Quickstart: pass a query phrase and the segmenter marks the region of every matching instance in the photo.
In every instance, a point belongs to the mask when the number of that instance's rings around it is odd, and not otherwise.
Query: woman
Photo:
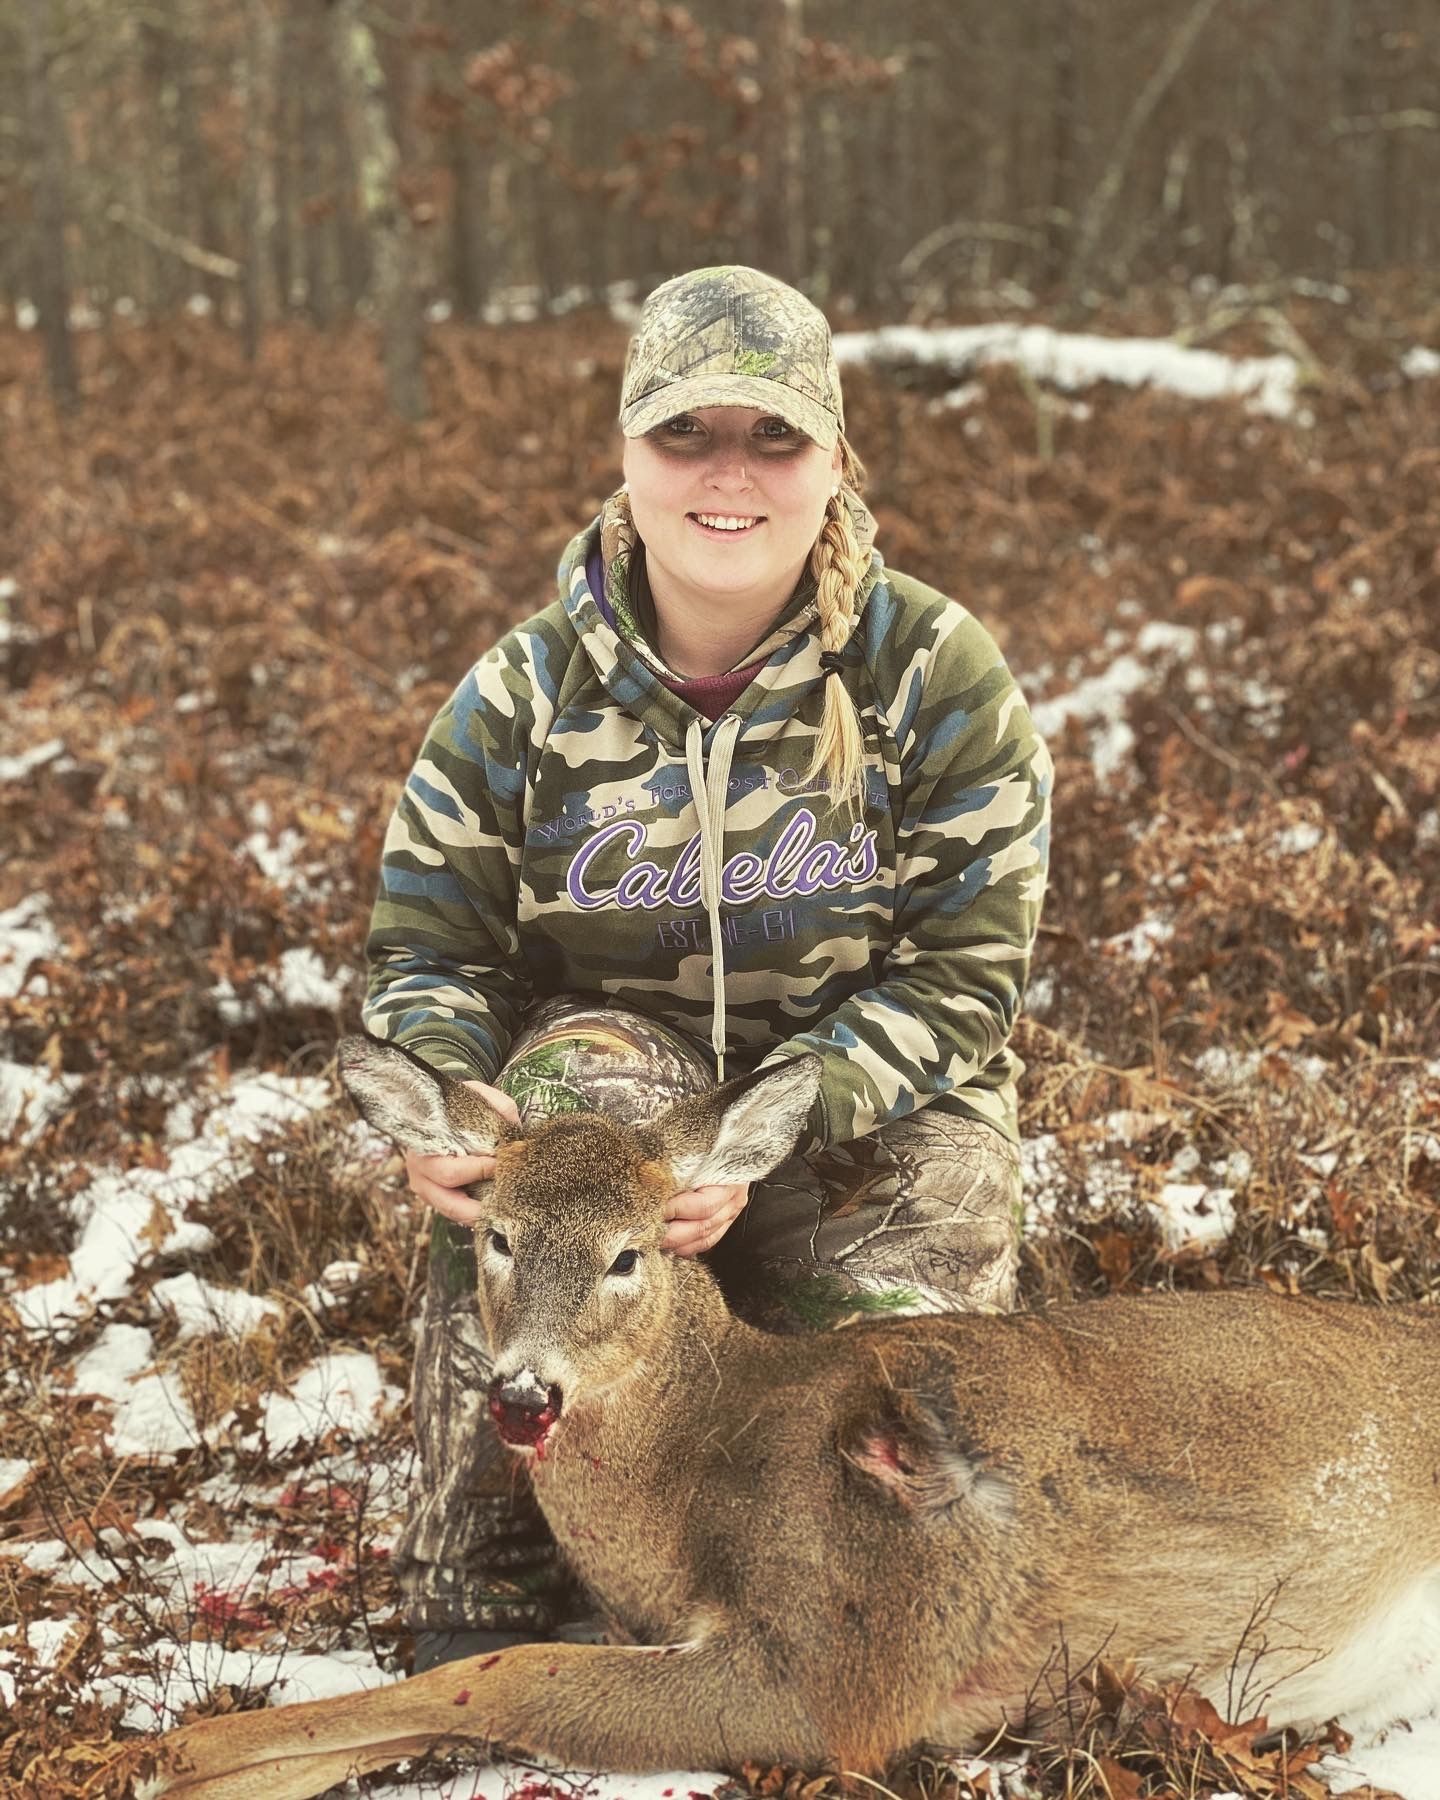
[[[754,269],[727,266],[679,276],[649,297],[627,358],[620,408],[625,484],[561,558],[558,599],[484,655],[434,722],[391,823],[370,939],[366,1026],[526,1115],[595,1103],[635,1119],[724,1074],[808,1050],[823,1057],[823,1082],[803,1150],[758,1189],[704,1188],[672,1198],[667,1248],[680,1256],[716,1251],[737,1305],[774,1329],[814,1328],[860,1312],[1012,1305],[1020,1199],[1012,1030],[1044,890],[1050,761],[991,638],[958,604],[883,565],[859,491],[864,472],[845,438],[838,374],[825,318],[794,290]],[[471,1183],[492,1173],[490,1158],[408,1157],[412,1190],[437,1211],[414,1394],[423,1479],[396,1558],[423,1667],[553,1630],[570,1600],[539,1517],[483,1416],[487,1363],[474,1307]]]

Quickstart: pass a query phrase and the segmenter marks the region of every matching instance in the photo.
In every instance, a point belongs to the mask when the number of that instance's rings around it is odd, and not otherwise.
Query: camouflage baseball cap
[[[692,271],[662,284],[647,298],[628,351],[622,386],[619,422],[625,436],[635,438],[678,414],[706,407],[755,407],[778,416],[829,450],[844,426],[839,376],[827,320],[800,292],[771,276],[746,266],[723,266]]]

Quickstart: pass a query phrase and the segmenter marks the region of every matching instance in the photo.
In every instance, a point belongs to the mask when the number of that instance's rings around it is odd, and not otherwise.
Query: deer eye
[[[508,1258],[513,1254],[508,1238],[502,1233],[494,1229],[490,1229],[487,1233],[487,1240],[491,1248],[499,1255]]]
[[[610,1267],[608,1273],[612,1275],[627,1275],[633,1271],[639,1261],[639,1252],[633,1249],[627,1249],[618,1255]]]

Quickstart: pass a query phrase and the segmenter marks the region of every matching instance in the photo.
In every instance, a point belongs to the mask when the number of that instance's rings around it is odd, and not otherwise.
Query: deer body
[[[1440,1417],[1434,1397],[1440,1318],[1426,1308],[1375,1309],[1246,1293],[1112,1298],[1027,1316],[900,1319],[804,1338],[771,1338],[734,1319],[704,1266],[659,1255],[660,1203],[678,1182],[727,1179],[788,1148],[809,1100],[802,1074],[786,1064],[677,1107],[659,1127],[623,1132],[599,1119],[560,1120],[501,1150],[479,1292],[497,1369],[492,1405],[502,1435],[518,1446],[555,1536],[591,1592],[642,1647],[533,1645],[446,1666],[379,1692],[200,1723],[165,1740],[153,1793],[203,1800],[301,1800],[345,1775],[430,1749],[496,1741],[581,1765],[627,1769],[732,1766],[749,1759],[872,1770],[921,1739],[961,1744],[1005,1719],[1018,1722],[1091,1658],[1134,1659],[1154,1678],[1189,1677],[1230,1717],[1265,1713],[1273,1726],[1344,1714],[1378,1719],[1440,1698]],[[478,1136],[470,1108],[443,1083],[441,1114],[400,1125],[352,1066],[346,1080],[373,1121],[415,1146]]]

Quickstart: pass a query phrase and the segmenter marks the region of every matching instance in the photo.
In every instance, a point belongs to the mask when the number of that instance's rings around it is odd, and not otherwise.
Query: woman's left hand
[[[749,1199],[748,1184],[699,1187],[676,1194],[665,1204],[664,1217],[670,1222],[662,1247],[678,1256],[693,1257],[712,1249],[742,1212]]]

